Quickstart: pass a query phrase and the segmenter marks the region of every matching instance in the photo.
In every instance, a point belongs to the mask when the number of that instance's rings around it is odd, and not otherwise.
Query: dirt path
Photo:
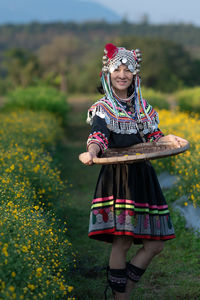
[[[90,128],[85,122],[87,110],[90,104],[86,102],[82,103],[73,101],[71,104],[71,108],[68,125],[66,129],[66,136],[63,142],[63,145],[60,150],[60,160],[62,164],[62,177],[69,181],[70,189],[67,199],[59,203],[58,212],[61,218],[65,219],[67,221],[68,233],[68,237],[72,244],[74,250],[77,254],[77,271],[72,275],[76,292],[76,299],[93,300],[102,300],[106,282],[105,273],[105,269],[109,255],[110,249],[110,245],[92,240],[88,238],[88,227],[91,202],[97,179],[100,168],[99,166],[86,167],[78,159],[78,155],[85,150],[86,142]]]

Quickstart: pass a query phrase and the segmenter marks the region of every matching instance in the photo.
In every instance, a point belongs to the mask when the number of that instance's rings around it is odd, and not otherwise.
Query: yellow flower
[[[36,272],[41,272],[42,270],[41,266],[40,268],[39,266],[36,270]]]
[[[73,286],[68,286],[68,291],[69,293],[75,288]]]
[[[8,256],[8,251],[7,253],[8,244],[4,244],[4,247],[2,248],[2,252],[7,258]]]
[[[38,164],[33,168],[33,170],[36,174],[37,173],[40,167]]]
[[[186,202],[183,204],[186,206],[188,206],[188,203]]]
[[[12,164],[10,168],[12,170],[16,169],[15,168],[14,164]]]
[[[64,290],[62,291],[66,290],[66,289],[62,282],[60,284],[60,290]]]
[[[28,252],[28,250],[27,246],[22,246],[22,250],[24,253]]]
[[[15,287],[14,286],[10,286],[8,289],[12,292],[16,291],[15,290]]]
[[[15,277],[16,275],[17,274],[13,271],[11,274],[12,277]]]
[[[40,267],[39,266],[36,270],[36,277],[41,277],[42,273],[40,272],[42,272],[42,268]]]
[[[36,287],[32,284],[28,284],[28,288],[32,290],[32,292],[35,288]]]

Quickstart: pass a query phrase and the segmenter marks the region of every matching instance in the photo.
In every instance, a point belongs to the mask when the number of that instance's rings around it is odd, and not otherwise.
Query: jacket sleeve
[[[97,144],[100,148],[101,150],[99,154],[103,154],[104,152],[108,147],[108,143],[110,135],[110,130],[108,129],[104,118],[101,118],[97,116],[94,116],[92,126],[91,132],[88,138],[87,143],[87,150],[90,144],[91,145],[93,143]]]
[[[145,134],[145,138],[146,142],[157,142],[160,138],[164,136],[163,132],[157,127],[158,128],[156,128],[150,133],[146,135]]]

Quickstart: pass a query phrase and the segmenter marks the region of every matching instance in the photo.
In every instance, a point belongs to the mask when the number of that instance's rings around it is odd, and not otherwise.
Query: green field
[[[104,299],[104,291],[106,284],[106,267],[108,262],[111,245],[93,240],[88,238],[88,228],[90,207],[100,167],[96,166],[88,167],[81,164],[78,158],[79,154],[86,150],[86,141],[91,127],[85,123],[87,110],[92,102],[93,95],[88,98],[75,95],[69,98],[67,107],[65,98],[61,98],[56,94],[60,100],[60,106],[52,95],[50,102],[46,101],[44,106],[37,98],[33,97],[26,98],[34,92],[30,89],[24,91],[26,97],[19,97],[12,108],[5,100],[5,106],[1,113],[0,144],[1,150],[0,154],[1,170],[0,182],[1,188],[0,198],[1,202],[0,209],[1,213],[0,228],[0,300],[23,299],[100,300]],[[200,124],[199,115],[191,115],[175,110],[159,110],[161,126],[165,134],[170,132],[184,137],[190,141],[190,150],[185,153],[172,158],[154,161],[155,168],[160,171],[167,170],[180,177],[180,182],[173,189],[164,191],[170,208],[177,238],[166,243],[164,251],[154,259],[142,279],[133,293],[132,300],[138,300],[161,299],[200,300],[200,258],[199,254],[200,242],[199,235],[195,235],[191,230],[185,229],[185,222],[176,211],[171,210],[172,205],[182,194],[187,194],[189,200],[182,205],[192,204],[198,207],[200,203],[199,194],[199,152]],[[128,259],[137,251],[138,247],[133,245],[128,254]],[[110,290],[109,300],[113,299]]]

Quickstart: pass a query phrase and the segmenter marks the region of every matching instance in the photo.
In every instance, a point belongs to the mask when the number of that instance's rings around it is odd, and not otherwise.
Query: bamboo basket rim
[[[166,157],[180,154],[188,150],[190,146],[189,142],[185,139],[181,139],[181,147],[176,147],[172,144],[168,142],[156,143],[157,142],[143,143],[137,144],[129,147],[121,148],[111,148],[106,150],[102,157],[94,158],[93,161],[94,164],[115,164],[124,163],[139,162],[147,160],[152,160]]]

